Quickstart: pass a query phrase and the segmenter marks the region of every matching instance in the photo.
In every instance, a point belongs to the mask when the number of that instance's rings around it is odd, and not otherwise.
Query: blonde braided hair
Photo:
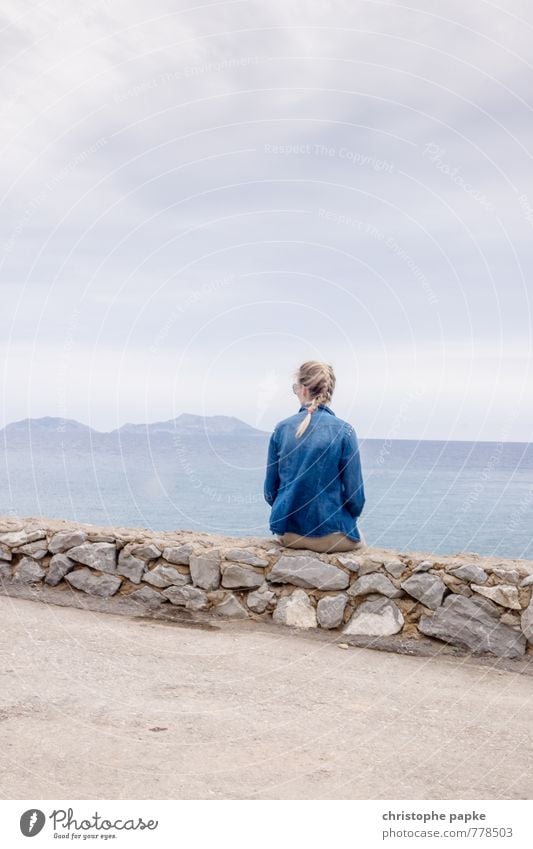
[[[311,420],[312,413],[318,408],[320,404],[328,404],[331,400],[335,386],[336,379],[332,366],[326,363],[317,361],[307,361],[300,366],[298,371],[295,375],[298,383],[308,388],[311,394],[312,399],[308,407],[307,415],[299,425],[295,433],[296,437],[301,437],[306,430]]]

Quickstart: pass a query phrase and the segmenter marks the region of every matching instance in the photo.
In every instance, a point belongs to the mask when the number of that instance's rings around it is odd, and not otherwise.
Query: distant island
[[[120,427],[108,432],[96,430],[74,419],[48,416],[37,418],[28,418],[10,423],[0,430],[0,436],[6,448],[21,448],[50,449],[60,447],[74,449],[104,450],[117,447],[136,446],[149,440],[150,444],[156,443],[159,448],[172,447],[174,439],[181,437],[265,436],[270,432],[258,429],[235,417],[221,415],[205,416],[183,413],[175,418],[165,421],[149,423],[126,423]]]

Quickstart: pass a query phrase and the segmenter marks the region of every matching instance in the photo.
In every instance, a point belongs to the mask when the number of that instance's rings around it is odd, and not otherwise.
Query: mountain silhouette
[[[51,450],[58,449],[80,451],[110,450],[114,452],[146,447],[148,443],[151,449],[163,449],[173,447],[176,437],[220,438],[229,437],[265,436],[268,432],[253,427],[236,417],[220,415],[206,416],[183,413],[175,418],[166,421],[146,423],[127,423],[109,432],[100,431],[73,419],[48,416],[37,418],[27,418],[7,424],[0,432],[4,447],[28,450]]]

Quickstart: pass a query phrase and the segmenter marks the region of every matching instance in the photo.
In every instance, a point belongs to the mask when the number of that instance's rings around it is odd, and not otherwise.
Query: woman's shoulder
[[[337,431],[342,431],[349,435],[355,434],[355,428],[351,423],[335,415],[327,415],[322,418],[322,422],[329,427]],[[273,432],[280,432],[285,429],[298,426],[302,418],[303,410],[298,412],[279,421],[274,425]]]
[[[342,434],[343,441],[346,439],[351,442],[358,440],[357,432],[354,426],[351,422],[338,418],[337,419],[337,425],[339,430]]]
[[[272,430],[275,432],[283,430],[285,427],[289,427],[294,424],[296,426],[297,426],[301,417],[298,413],[296,413],[277,422]]]
[[[345,420],[335,414],[334,416],[328,416],[327,418],[328,424],[332,425],[338,429],[347,432],[355,431],[354,427],[349,421]]]

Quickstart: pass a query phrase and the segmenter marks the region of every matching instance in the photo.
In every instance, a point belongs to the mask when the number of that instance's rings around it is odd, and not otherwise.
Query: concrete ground
[[[529,668],[498,663],[498,659],[439,654],[423,657],[353,646],[341,648],[342,634],[333,640],[290,629],[253,622],[181,623],[79,609],[0,595],[2,629],[0,681],[0,798],[13,799],[533,799],[533,725],[533,681]]]

